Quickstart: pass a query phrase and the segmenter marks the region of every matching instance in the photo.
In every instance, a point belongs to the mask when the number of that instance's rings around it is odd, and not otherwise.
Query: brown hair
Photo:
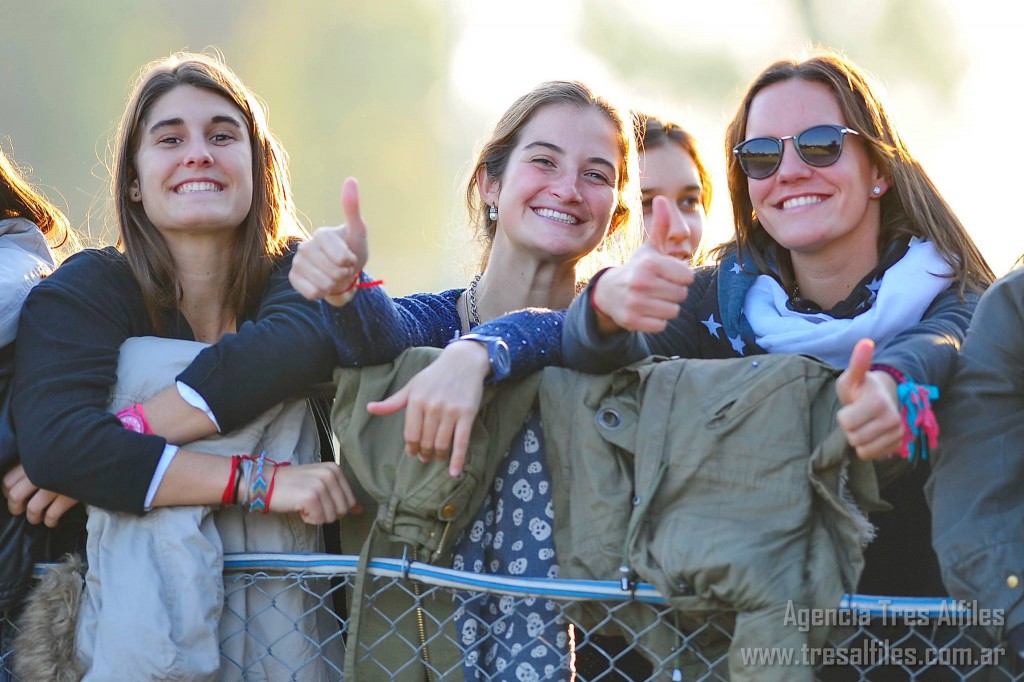
[[[710,211],[712,196],[712,186],[710,174],[698,150],[693,136],[677,124],[645,113],[634,111],[633,115],[635,123],[636,141],[640,151],[650,148],[657,148],[665,146],[670,142],[674,143],[690,156],[696,168],[701,185],[701,203],[706,214]]]
[[[780,60],[767,67],[750,85],[734,118],[727,129],[728,182],[733,208],[735,234],[733,239],[714,250],[718,258],[735,248],[742,258],[750,257],[758,268],[767,272],[769,261],[777,261],[787,285],[792,284],[793,274],[788,251],[780,247],[766,232],[754,213],[748,189],[748,181],[731,150],[745,139],[747,121],[752,101],[761,90],[771,85],[793,79],[823,84],[833,92],[847,125],[860,133],[870,160],[890,182],[890,187],[881,200],[880,212],[879,251],[901,237],[918,236],[931,241],[953,269],[961,294],[966,290],[981,291],[995,280],[995,275],[968,233],[921,166],[904,145],[884,107],[872,91],[864,74],[842,55],[823,49],[804,61]]]
[[[0,219],[23,218],[33,222],[45,236],[52,248],[58,249],[77,246],[77,238],[63,212],[52,203],[37,189],[26,180],[14,162],[0,148]]]
[[[118,130],[112,177],[112,190],[119,231],[118,247],[123,251],[141,288],[148,313],[158,331],[162,331],[158,310],[177,308],[181,295],[181,288],[173,258],[162,236],[149,220],[141,203],[131,201],[129,194],[138,174],[135,164],[143,124],[150,110],[159,98],[179,86],[189,86],[210,91],[227,99],[243,113],[251,140],[253,185],[252,207],[239,227],[233,246],[235,269],[223,295],[225,304],[240,317],[247,317],[254,311],[271,272],[273,258],[283,253],[289,237],[304,234],[297,219],[292,201],[285,152],[268,128],[266,111],[262,103],[224,63],[220,56],[182,52],[152,63],[142,69],[130,96]]]
[[[500,118],[488,140],[483,144],[472,167],[466,191],[466,202],[471,222],[485,245],[480,267],[481,271],[487,266],[497,223],[488,216],[489,207],[480,196],[477,175],[479,169],[484,168],[488,177],[500,180],[506,169],[512,152],[519,141],[519,135],[537,111],[546,106],[569,104],[584,109],[592,109],[602,112],[612,123],[615,129],[622,161],[617,188],[617,203],[613,213],[610,233],[618,233],[603,251],[604,260],[623,261],[639,241],[639,232],[634,225],[639,215],[638,165],[632,118],[605,98],[594,93],[588,86],[576,81],[551,81],[540,84],[516,100]],[[595,253],[583,260],[577,269],[578,275],[589,276],[603,265]]]

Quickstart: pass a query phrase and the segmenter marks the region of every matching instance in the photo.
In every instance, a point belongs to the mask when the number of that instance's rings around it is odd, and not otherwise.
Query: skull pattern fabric
[[[452,568],[480,573],[504,574],[519,577],[556,578],[558,573],[552,532],[554,512],[539,413],[535,408],[530,414],[499,467],[490,493],[455,547]],[[555,602],[542,598],[503,596],[482,593],[456,593],[458,631],[465,651],[464,666],[466,680],[512,679],[521,680],[557,679],[569,656],[568,627]]]

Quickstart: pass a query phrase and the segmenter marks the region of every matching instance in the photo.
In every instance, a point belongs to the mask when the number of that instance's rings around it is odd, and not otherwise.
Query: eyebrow
[[[657,187],[652,187],[648,188],[641,188],[642,196],[663,194],[663,191]],[[691,184],[693,185],[688,185],[683,188],[684,191],[701,191],[701,186],[697,184]]]
[[[564,149],[555,144],[543,141],[536,141],[525,146],[523,150],[528,150],[535,147],[541,147],[549,149],[554,152],[561,154],[565,153]],[[602,157],[590,157],[586,160],[590,163],[594,163],[606,166],[614,173],[618,172],[614,164],[608,160]]]
[[[183,125],[185,121],[179,117],[177,118],[164,119],[153,124],[148,131],[151,134],[161,128]],[[225,123],[241,129],[242,125],[235,117],[227,115],[216,115],[211,118],[211,123]]]

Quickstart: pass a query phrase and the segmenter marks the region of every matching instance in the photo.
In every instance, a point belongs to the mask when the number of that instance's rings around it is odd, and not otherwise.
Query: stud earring
[[[132,200],[138,200],[141,198],[141,194],[139,190],[133,190],[131,196]]]
[[[882,189],[878,186],[874,186],[872,189],[872,194],[876,196],[877,196],[881,195]]]
[[[495,204],[489,207],[488,213],[489,219],[496,222],[498,218],[498,210]]]

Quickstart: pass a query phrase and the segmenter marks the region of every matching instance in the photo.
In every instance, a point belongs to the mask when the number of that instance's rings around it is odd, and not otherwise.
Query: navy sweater
[[[167,441],[160,437],[129,432],[107,411],[121,344],[130,337],[157,335],[144,306],[141,291],[123,255],[109,247],[101,250],[89,249],[73,256],[31,292],[21,315],[12,408],[23,463],[30,479],[37,485],[106,509],[142,513],[145,496]],[[290,286],[287,276],[294,251],[289,251],[275,263],[264,294],[253,319],[239,320],[238,330],[201,352],[178,379],[195,389],[207,402],[224,433],[237,428],[284,399],[300,395],[312,385],[329,380],[335,362],[331,341],[320,323],[316,305],[306,301]],[[167,310],[161,317],[169,338],[195,340],[190,326],[176,311]]]

